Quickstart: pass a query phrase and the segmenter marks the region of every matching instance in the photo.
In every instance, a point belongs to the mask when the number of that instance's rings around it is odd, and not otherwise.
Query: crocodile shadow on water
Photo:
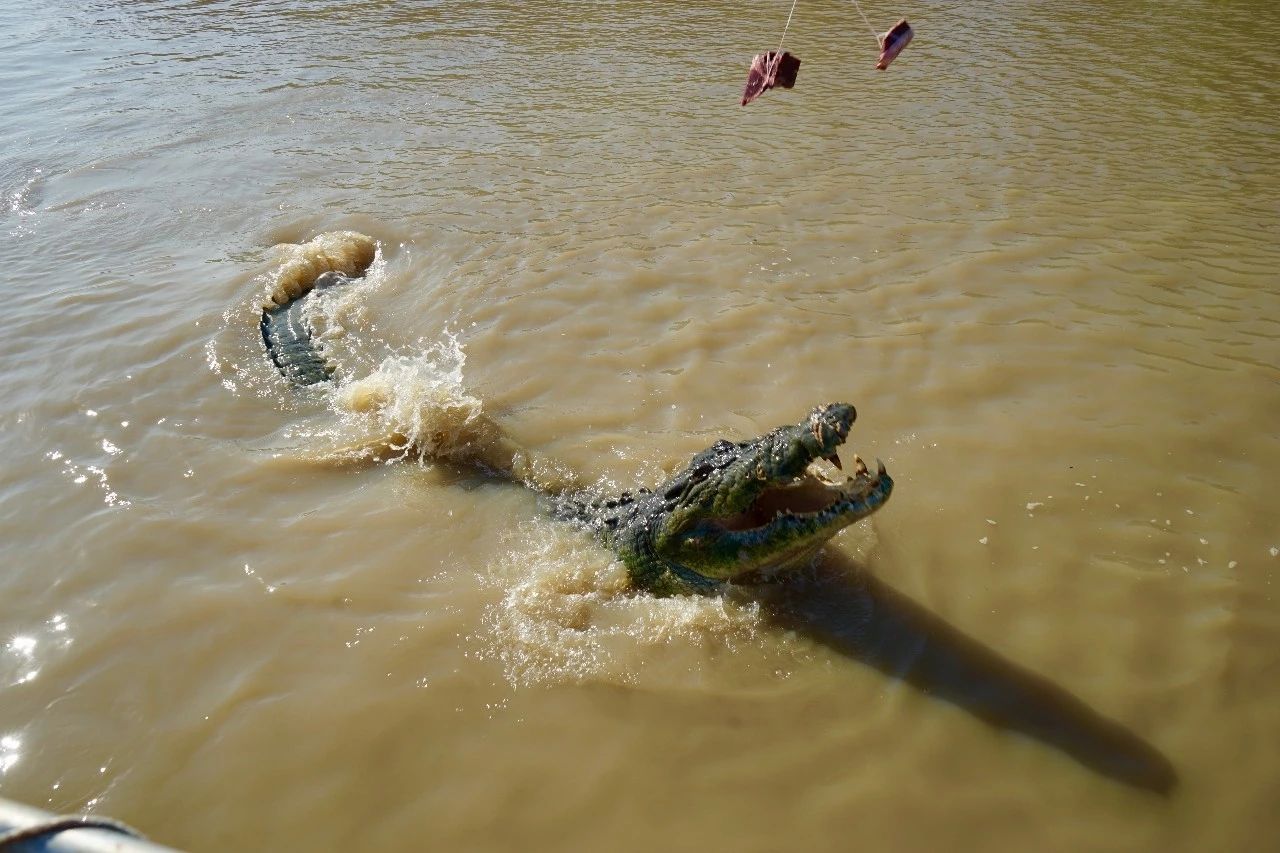
[[[996,729],[1028,737],[1059,750],[1095,772],[1127,785],[1168,797],[1178,785],[1178,776],[1170,760],[1138,735],[1099,713],[1066,689],[998,654],[881,580],[836,548],[827,548],[810,571],[790,574],[771,583],[737,588],[760,603],[772,625],[794,631],[938,699],[949,702]]]

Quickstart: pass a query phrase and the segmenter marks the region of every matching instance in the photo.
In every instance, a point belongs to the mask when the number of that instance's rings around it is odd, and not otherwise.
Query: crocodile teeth
[[[877,479],[881,479],[887,474],[887,470],[885,464],[879,459],[877,459],[877,465],[878,469],[877,474]]]
[[[837,453],[834,452],[828,456],[822,457],[827,461],[834,465],[838,469],[843,470],[842,465]]]
[[[855,475],[864,475],[868,473],[868,469],[865,462],[861,458],[861,457],[855,454],[854,460],[855,466]]]

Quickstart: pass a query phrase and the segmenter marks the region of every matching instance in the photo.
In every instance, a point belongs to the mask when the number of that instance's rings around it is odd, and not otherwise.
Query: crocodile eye
[[[668,510],[674,509],[674,502],[691,488],[705,480],[714,469],[712,465],[705,463],[701,463],[693,468],[686,476],[679,479],[663,492],[663,497],[668,503]]]
[[[713,465],[706,463],[701,463],[690,470],[686,476],[681,478],[663,493],[665,498],[672,498],[686,491],[690,488],[706,480],[714,469]]]

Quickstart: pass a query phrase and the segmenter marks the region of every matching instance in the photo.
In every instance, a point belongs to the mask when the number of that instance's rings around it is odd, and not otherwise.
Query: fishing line
[[[864,22],[877,45],[880,45],[880,38],[863,10],[857,0],[852,0],[853,4]],[[798,0],[793,0],[790,9],[778,47],[777,54],[781,54],[784,41],[794,14]]]
[[[782,54],[783,43],[787,34],[798,0],[793,0],[784,28],[783,32],[780,38],[779,45],[773,61],[770,65],[775,73]]]
[[[870,23],[869,20],[863,11],[857,0],[852,0],[853,4],[864,21],[877,45],[881,45],[880,38]]]

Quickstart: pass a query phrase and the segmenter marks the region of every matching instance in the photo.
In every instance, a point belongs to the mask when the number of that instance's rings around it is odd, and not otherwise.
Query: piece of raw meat
[[[913,32],[906,19],[902,19],[883,35],[879,37],[881,52],[876,66],[877,70],[885,70],[901,51],[906,48],[913,38]]]
[[[790,88],[794,86],[800,64],[800,60],[788,52],[783,52],[780,57],[775,51],[758,54],[752,59],[748,79],[741,102],[744,107],[765,91],[775,87]]]

